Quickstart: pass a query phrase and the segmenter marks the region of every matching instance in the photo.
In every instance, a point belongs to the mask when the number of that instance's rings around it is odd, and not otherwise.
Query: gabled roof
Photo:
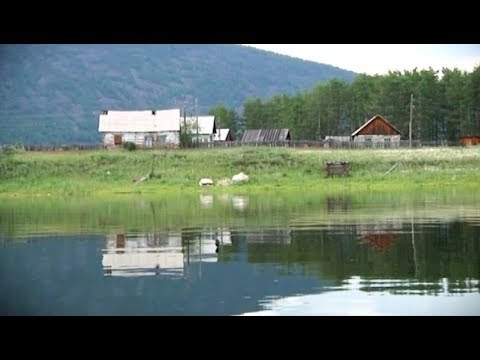
[[[217,131],[214,135],[214,140],[217,141],[226,141],[227,138],[230,131],[230,129],[217,129]]]
[[[148,132],[171,131],[180,131],[180,109],[169,109],[167,110],[160,110],[128,111],[104,111],[99,117],[99,132]]]
[[[401,132],[389,122],[384,118],[380,115],[378,115],[378,114],[374,116],[350,135],[353,137],[357,135],[359,133],[372,122],[377,118],[379,118],[394,130],[400,135],[401,135]]]
[[[289,129],[249,129],[244,132],[242,139],[242,142],[253,142],[274,141],[284,141],[289,139]]]
[[[214,133],[216,129],[215,126],[215,116],[198,116],[198,133],[201,135],[209,135]],[[187,128],[193,133],[191,134],[196,134],[197,130],[197,119],[196,115],[191,117],[186,117]],[[184,125],[184,120],[182,116],[181,124],[182,129]]]

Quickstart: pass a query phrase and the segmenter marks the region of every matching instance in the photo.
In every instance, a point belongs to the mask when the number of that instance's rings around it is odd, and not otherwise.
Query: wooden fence
[[[278,147],[301,148],[314,148],[337,149],[354,149],[377,148],[381,149],[386,148],[409,148],[410,144],[408,140],[401,140],[398,146],[390,146],[379,143],[368,146],[367,144],[350,141],[336,142],[321,140],[317,141],[309,140],[292,140],[288,141],[247,142],[237,141],[231,141],[194,144],[188,148],[220,148],[243,147]],[[59,145],[20,145],[0,145],[0,153],[3,147],[13,147],[27,151],[69,151],[92,150],[96,150],[105,148],[102,144],[81,144]],[[460,142],[434,141],[425,142],[427,141],[412,140],[412,148],[429,147],[461,146]]]

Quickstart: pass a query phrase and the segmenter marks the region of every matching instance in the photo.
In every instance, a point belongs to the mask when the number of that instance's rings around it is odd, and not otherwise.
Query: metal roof
[[[380,115],[378,115],[378,114],[374,116],[350,135],[353,137],[357,135],[360,132],[374,120],[377,118],[379,118],[386,123],[391,127],[399,134],[401,135],[401,132],[389,122],[384,118]]]
[[[242,139],[242,142],[252,142],[273,141],[286,141],[289,137],[289,129],[249,129],[244,132]]]
[[[202,135],[209,135],[214,133],[215,129],[215,116],[198,116],[198,133]],[[197,130],[197,116],[191,117],[186,117],[187,128],[190,129],[193,134],[196,134]],[[184,127],[184,120],[182,116],[181,122],[181,126]]]
[[[171,131],[180,131],[180,109],[169,109],[167,110],[158,110],[128,111],[104,111],[99,117],[99,132],[148,132]]]
[[[217,131],[214,136],[214,140],[217,141],[226,141],[226,139],[230,131],[230,129],[217,129]]]

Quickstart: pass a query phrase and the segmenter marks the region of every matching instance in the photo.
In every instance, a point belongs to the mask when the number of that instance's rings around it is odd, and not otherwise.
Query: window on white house
[[[166,141],[167,135],[159,135],[158,138],[158,143],[161,147],[162,146],[166,144]]]

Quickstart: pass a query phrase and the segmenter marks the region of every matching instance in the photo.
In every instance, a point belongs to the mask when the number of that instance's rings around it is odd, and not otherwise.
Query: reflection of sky
[[[342,290],[325,292],[319,294],[292,296],[263,302],[264,310],[242,314],[246,316],[463,316],[480,315],[480,293],[464,293],[460,296],[449,293],[442,293],[435,295],[395,295],[385,292],[368,293],[359,289],[360,283],[358,278],[352,278]]]
[[[356,290],[348,291],[330,292],[319,294],[289,297],[277,300],[266,306],[266,310],[242,314],[246,316],[331,316],[447,316],[459,316],[480,315],[480,294],[471,293],[453,297],[449,296],[413,295],[408,296],[398,295],[371,294]]]

